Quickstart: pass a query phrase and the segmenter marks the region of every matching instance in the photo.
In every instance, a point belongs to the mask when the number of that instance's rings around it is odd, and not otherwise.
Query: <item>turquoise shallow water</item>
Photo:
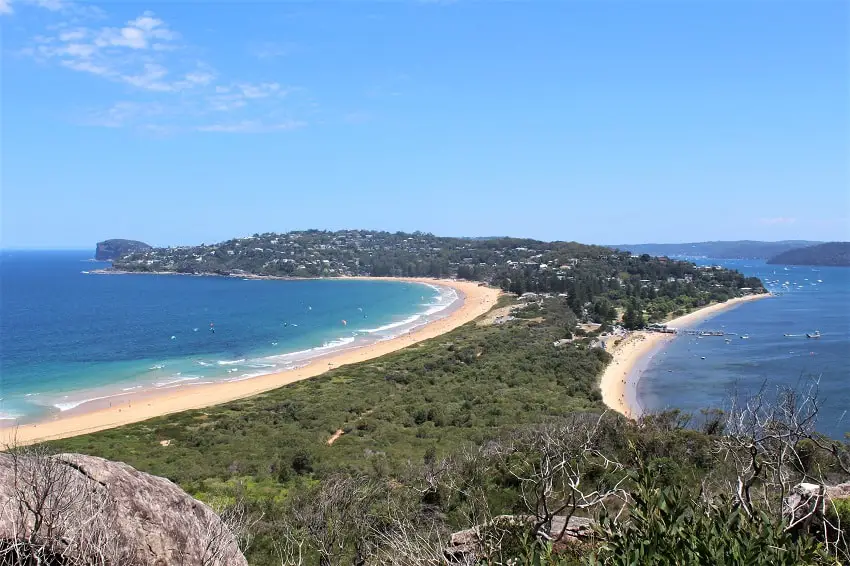
[[[3,252],[0,256],[0,415],[0,424],[37,419],[76,408],[86,401],[129,392],[191,385],[224,380],[241,380],[304,364],[313,356],[393,337],[442,314],[458,298],[452,290],[414,283],[367,281],[311,280],[283,281],[156,275],[100,275],[83,273],[108,265],[87,260],[91,252]]]
[[[696,325],[696,329],[717,329],[734,334],[728,344],[724,338],[681,336],[653,356],[638,383],[638,399],[644,411],[675,407],[695,412],[702,408],[727,406],[731,394],[736,390],[743,394],[756,392],[763,384],[774,390],[777,386],[808,387],[812,379],[817,380],[822,404],[818,429],[838,439],[850,430],[850,291],[850,268],[776,266],[750,260],[696,260],[703,264],[720,264],[760,278],[778,296],[741,305]],[[805,334],[818,330],[822,333],[821,339],[807,339]]]

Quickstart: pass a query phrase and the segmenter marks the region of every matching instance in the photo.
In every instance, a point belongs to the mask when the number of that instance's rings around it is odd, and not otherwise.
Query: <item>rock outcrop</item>
[[[805,483],[796,484],[785,499],[783,511],[787,521],[792,525],[803,524],[807,527],[809,523],[816,523],[822,520],[821,514],[824,508],[824,501],[834,501],[850,499],[850,482],[840,484],[833,486]]]
[[[17,554],[42,556],[42,564],[102,564],[128,566],[248,566],[232,531],[211,508],[190,496],[169,480],[141,472],[126,464],[78,454],[41,455],[25,452],[18,455],[0,454],[0,563],[4,561],[3,553],[14,558]],[[62,553],[68,558],[57,558]]]
[[[139,251],[144,251],[152,248],[150,245],[140,241],[121,239],[111,239],[97,243],[95,255],[95,259],[101,261],[107,261],[116,259],[124,255]]]
[[[499,539],[502,533],[528,528],[535,520],[530,516],[510,515],[500,515],[485,524],[451,534],[450,545],[444,549],[444,555],[451,563],[473,563],[486,549],[489,539]],[[594,521],[590,518],[554,516],[547,534],[549,539],[556,544],[562,544],[584,540],[592,534]]]

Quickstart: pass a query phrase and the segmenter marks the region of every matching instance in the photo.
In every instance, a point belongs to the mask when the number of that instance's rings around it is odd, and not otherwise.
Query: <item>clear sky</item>
[[[2,247],[90,247],[98,240],[115,237],[140,239],[155,245],[206,243],[257,232],[315,228],[359,228],[432,232],[441,235],[507,235],[601,243],[675,242],[714,239],[850,239],[850,2],[843,0],[536,1],[518,2],[458,1],[215,2],[173,1],[74,3],[69,0],[0,0],[2,39]]]

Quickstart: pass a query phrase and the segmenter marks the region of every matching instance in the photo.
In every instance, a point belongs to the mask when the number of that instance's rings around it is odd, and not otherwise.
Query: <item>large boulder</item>
[[[18,558],[7,563],[36,563],[32,555],[41,556],[39,564],[73,565],[90,564],[133,566],[248,566],[231,528],[208,506],[190,496],[169,480],[141,472],[126,464],[78,454],[45,455],[32,450],[11,454],[0,454],[0,564],[11,555]]]

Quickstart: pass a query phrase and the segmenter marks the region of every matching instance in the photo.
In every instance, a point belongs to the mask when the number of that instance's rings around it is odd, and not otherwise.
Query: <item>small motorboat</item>
[[[821,337],[821,335],[819,331],[815,331],[814,333],[806,333],[806,336],[807,338],[816,339]]]

